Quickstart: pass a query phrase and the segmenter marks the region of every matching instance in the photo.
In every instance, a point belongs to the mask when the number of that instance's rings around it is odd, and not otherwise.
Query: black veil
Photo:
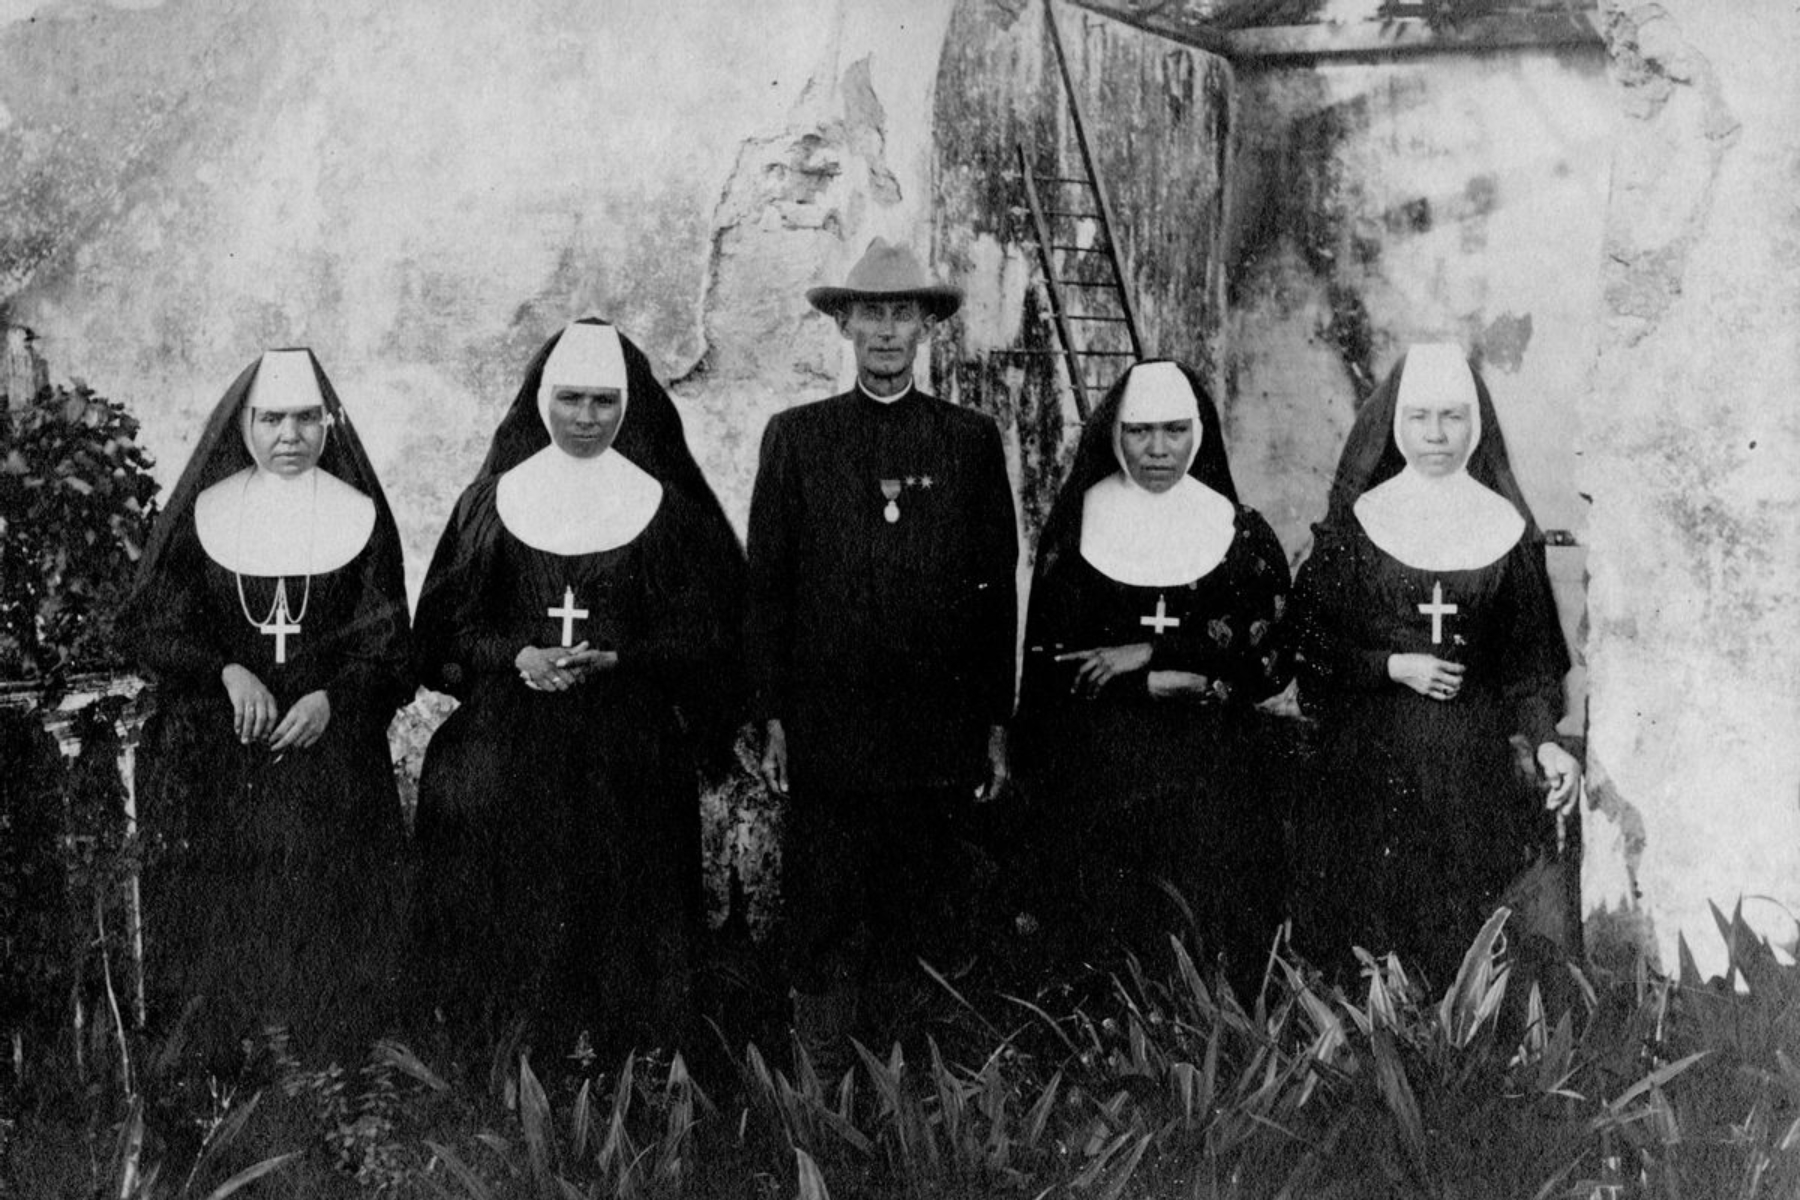
[[[744,551],[720,504],[688,448],[680,414],[640,349],[620,331],[619,338],[627,373],[628,398],[625,416],[612,448],[684,500],[698,515],[693,534],[696,543],[688,548],[698,578],[735,645],[744,615],[746,572]],[[471,568],[462,558],[473,540],[458,526],[469,496],[552,443],[538,408],[538,395],[546,362],[563,334],[559,329],[532,355],[514,399],[499,423],[482,464],[438,545],[421,595],[415,627],[421,680],[428,687],[460,696],[466,682],[458,665],[444,660],[441,652],[448,639],[443,625],[455,609]],[[715,682],[714,694],[690,703],[687,716],[706,763],[715,766],[737,727],[742,689],[737,662]],[[575,324],[610,325],[596,318],[583,318]]]
[[[141,621],[155,600],[174,533],[190,517],[197,498],[206,488],[254,464],[242,437],[239,415],[262,362],[260,355],[236,377],[212,411],[184,469],[152,529],[127,606],[128,622]],[[308,348],[304,348],[332,423],[317,466],[367,495],[375,505],[376,519],[370,538],[376,584],[386,599],[406,610],[402,552],[397,527],[383,489],[351,420],[313,352]]]
[[[1039,579],[1056,567],[1064,555],[1075,551],[1079,544],[1086,491],[1121,468],[1114,449],[1113,433],[1129,376],[1129,369],[1115,381],[1085,424],[1073,462],[1040,537],[1035,577]],[[1238,499],[1225,450],[1221,422],[1209,391],[1196,372],[1183,363],[1175,363],[1194,391],[1200,416],[1199,449],[1187,473],[1236,505]],[[1172,360],[1153,359],[1140,361],[1136,366]]]
[[[1359,408],[1339,460],[1323,526],[1340,529],[1353,520],[1353,507],[1361,495],[1398,474],[1407,464],[1393,436],[1396,404],[1405,365],[1404,356]],[[1525,538],[1542,542],[1541,533],[1512,470],[1502,430],[1487,385],[1475,365],[1471,362],[1481,427],[1480,438],[1465,467],[1471,477],[1511,502],[1526,523]]]

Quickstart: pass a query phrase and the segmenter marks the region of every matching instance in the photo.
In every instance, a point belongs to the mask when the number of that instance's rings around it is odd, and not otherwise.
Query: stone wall
[[[1614,183],[1606,206],[1604,296],[1597,369],[1582,412],[1580,488],[1592,495],[1589,659],[1592,673],[1590,766],[1598,802],[1626,836],[1630,887],[1607,899],[1605,922],[1651,946],[1671,969],[1683,938],[1708,973],[1721,969],[1725,948],[1707,906],[1743,903],[1746,919],[1791,949],[1800,908],[1800,405],[1800,77],[1800,9],[1776,0],[1671,0],[1649,5],[1602,0],[1622,126],[1610,153]]]

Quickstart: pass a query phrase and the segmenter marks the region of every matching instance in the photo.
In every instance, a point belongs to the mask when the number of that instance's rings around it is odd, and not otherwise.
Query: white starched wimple
[[[561,646],[566,648],[573,646],[573,625],[575,621],[589,617],[589,610],[582,608],[575,608],[572,587],[566,586],[561,608],[553,607],[547,610],[547,615],[562,620]]]
[[[1443,618],[1448,615],[1455,615],[1459,610],[1457,604],[1444,604],[1441,581],[1434,581],[1432,599],[1431,603],[1422,603],[1417,606],[1420,613],[1430,615],[1432,620],[1432,644],[1437,645],[1442,643],[1442,626]]]
[[[1181,623],[1180,618],[1168,616],[1166,612],[1166,596],[1159,595],[1155,613],[1140,618],[1140,625],[1152,628],[1153,632],[1159,635],[1169,628],[1178,627]]]
[[[287,660],[287,637],[300,635],[302,622],[310,603],[313,551],[316,545],[318,498],[318,479],[314,474],[313,485],[311,531],[309,535],[305,588],[299,614],[292,614],[289,610],[284,576],[277,578],[275,595],[268,618],[259,622],[248,609],[241,572],[233,571],[241,610],[246,620],[265,636],[274,637],[276,642],[275,663],[284,666]],[[252,472],[247,473],[239,506],[236,558],[239,563],[243,563],[243,518]]]

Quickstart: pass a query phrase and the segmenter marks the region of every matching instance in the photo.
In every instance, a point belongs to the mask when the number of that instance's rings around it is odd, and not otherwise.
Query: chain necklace
[[[310,601],[313,557],[316,544],[317,520],[318,478],[315,467],[313,478],[312,501],[304,591],[299,613],[293,614],[289,612],[284,575],[277,576],[275,592],[267,618],[258,622],[248,607],[241,573],[234,569],[233,574],[241,610],[246,621],[265,635],[276,638],[276,664],[286,664],[286,640],[289,635],[299,635]],[[247,474],[240,499],[235,558],[238,563],[244,562],[244,519],[250,483],[255,474],[254,470]]]

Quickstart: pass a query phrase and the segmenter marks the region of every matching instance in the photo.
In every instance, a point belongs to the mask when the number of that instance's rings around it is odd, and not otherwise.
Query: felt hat
[[[835,318],[855,300],[918,300],[932,317],[942,320],[955,313],[963,301],[962,288],[933,282],[918,258],[909,248],[876,237],[870,244],[863,257],[850,271],[843,287],[814,287],[806,293],[808,301],[819,310]]]

